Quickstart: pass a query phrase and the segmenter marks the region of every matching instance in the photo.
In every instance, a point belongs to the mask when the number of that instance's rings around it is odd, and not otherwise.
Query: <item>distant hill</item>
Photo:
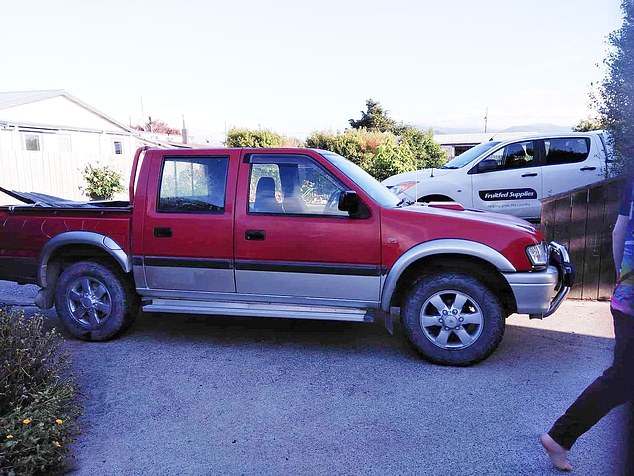
[[[531,124],[529,125],[515,126],[499,131],[500,132],[526,132],[549,133],[563,133],[572,131],[572,127],[568,126],[561,126],[550,124]]]

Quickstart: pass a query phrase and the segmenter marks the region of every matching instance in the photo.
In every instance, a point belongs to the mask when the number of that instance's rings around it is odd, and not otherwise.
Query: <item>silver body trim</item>
[[[240,293],[259,295],[278,295],[315,298],[324,298],[348,300],[378,302],[381,278],[376,276],[340,275],[328,274],[241,270],[237,269],[235,273],[236,290]]]
[[[147,288],[147,281],[145,276],[144,265],[133,265],[133,272],[134,282],[137,289]]]
[[[516,301],[517,309],[516,313],[527,314],[545,314],[551,311],[551,303],[556,294],[555,289],[559,281],[559,272],[555,266],[549,266],[546,270],[538,272],[503,273],[513,292]],[[557,304],[557,307],[563,299],[564,295]],[[555,308],[550,313],[554,312]]]
[[[38,274],[37,278],[39,286],[43,288],[47,288],[47,273],[48,263],[56,249],[62,246],[72,244],[76,245],[79,244],[94,246],[108,253],[121,267],[125,273],[132,271],[132,264],[130,258],[117,242],[106,236],[94,232],[82,231],[71,231],[58,234],[47,242],[42,249],[38,262]]]
[[[234,269],[216,269],[198,268],[178,267],[150,266],[144,265],[147,287],[154,289],[178,290],[208,292],[235,292]]]
[[[337,308],[379,309],[379,301],[369,301],[345,299],[336,299],[304,297],[277,295],[261,295],[234,293],[199,292],[189,291],[160,290],[144,288],[137,288],[137,292],[144,298],[148,299],[157,300],[163,299],[168,300],[184,300],[212,302],[257,302],[283,304],[306,306],[323,306]]]
[[[479,258],[488,262],[501,272],[512,273],[516,270],[509,260],[496,250],[486,245],[468,240],[454,239],[439,239],[416,245],[403,254],[395,263],[390,270],[384,284],[381,299],[381,309],[385,312],[389,312],[390,303],[399,279],[404,271],[413,263],[422,258],[434,255],[445,254],[454,254],[465,255]]]
[[[237,302],[233,301],[217,302],[157,299],[142,308],[146,312],[159,312],[185,314],[198,314],[260,317],[327,320],[362,322],[372,322],[374,318],[373,314],[363,309],[317,306],[288,305],[259,302]]]

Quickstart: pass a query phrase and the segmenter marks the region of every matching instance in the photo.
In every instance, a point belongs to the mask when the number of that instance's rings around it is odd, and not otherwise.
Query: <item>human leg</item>
[[[542,435],[540,440],[556,467],[560,469],[568,469],[567,452],[579,437],[595,424],[612,409],[621,404],[631,400],[634,390],[634,316],[624,314],[613,310],[613,315],[615,330],[615,343],[613,364],[604,373],[585,389],[577,399],[555,423],[547,435]]]

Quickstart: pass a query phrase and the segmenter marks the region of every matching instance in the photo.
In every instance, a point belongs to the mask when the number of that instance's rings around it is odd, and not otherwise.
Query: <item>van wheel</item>
[[[500,305],[492,292],[477,279],[469,275],[461,273],[440,272],[426,276],[415,283],[405,301],[401,315],[401,320],[409,341],[424,358],[432,362],[444,365],[462,366],[471,365],[484,359],[496,349],[503,337],[505,326],[505,316]]]
[[[136,314],[133,308],[134,299],[127,290],[124,282],[117,272],[101,264],[93,262],[77,262],[65,269],[58,280],[56,288],[55,305],[58,314],[65,328],[75,337],[83,340],[94,341],[103,341],[109,339],[130,326]]]

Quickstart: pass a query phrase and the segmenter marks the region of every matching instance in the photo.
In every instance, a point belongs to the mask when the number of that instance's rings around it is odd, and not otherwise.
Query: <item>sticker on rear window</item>
[[[520,189],[512,189],[490,190],[485,190],[479,191],[480,198],[484,201],[516,200],[535,199],[537,198],[537,193],[534,189],[528,188],[522,188]]]

